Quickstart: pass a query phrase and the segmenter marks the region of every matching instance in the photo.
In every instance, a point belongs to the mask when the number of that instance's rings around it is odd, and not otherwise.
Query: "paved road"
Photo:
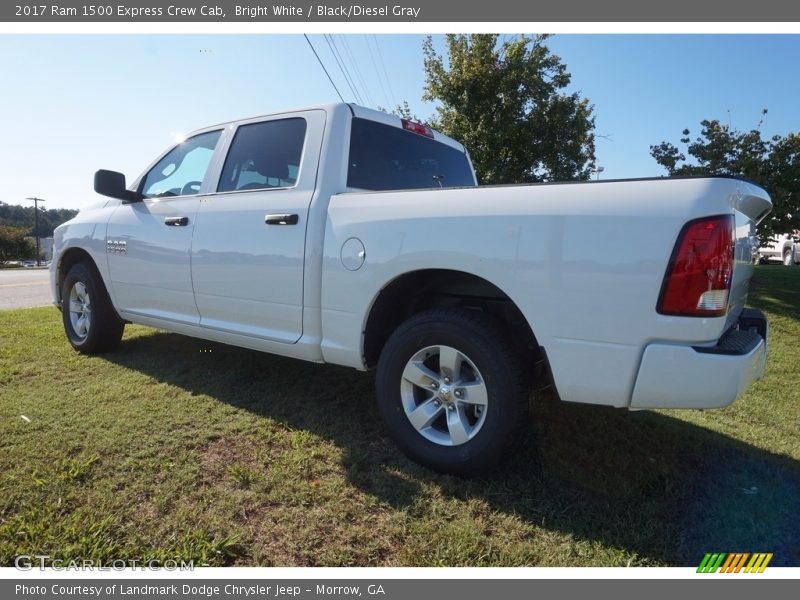
[[[0,269],[0,310],[50,305],[52,301],[49,283],[49,270],[43,269],[26,268],[28,269]]]

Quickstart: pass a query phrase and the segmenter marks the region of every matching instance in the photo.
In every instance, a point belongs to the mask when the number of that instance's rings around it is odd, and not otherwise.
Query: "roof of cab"
[[[229,126],[244,122],[256,120],[263,118],[312,110],[323,110],[330,115],[343,107],[348,108],[353,117],[362,118],[401,128],[403,119],[397,115],[364,107],[356,104],[339,102],[294,108],[277,111],[265,114],[232,120],[204,127],[187,134],[187,138],[202,132],[221,127]],[[466,152],[464,146],[457,141],[433,129],[434,140],[457,149],[462,152]]]

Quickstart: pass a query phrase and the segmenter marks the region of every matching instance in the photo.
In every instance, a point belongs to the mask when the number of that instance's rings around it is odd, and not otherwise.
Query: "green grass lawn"
[[[767,375],[736,403],[725,410],[637,412],[561,403],[542,397],[534,400],[529,437],[492,478],[468,481],[434,474],[406,460],[386,437],[374,406],[373,376],[338,367],[309,364],[128,325],[120,350],[98,358],[74,353],[65,340],[55,308],[0,311],[0,565],[10,565],[17,554],[48,554],[55,558],[134,559],[177,558],[215,565],[553,566],[698,565],[705,552],[774,552],[773,566],[800,564],[800,268],[757,267],[750,300],[771,317],[770,359]]]

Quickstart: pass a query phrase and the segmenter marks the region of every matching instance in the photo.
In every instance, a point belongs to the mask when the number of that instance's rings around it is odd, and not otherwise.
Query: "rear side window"
[[[219,192],[242,191],[295,186],[297,180],[306,132],[306,121],[301,118],[290,118],[243,125],[238,128],[226,159],[218,187]]]
[[[392,190],[449,187],[474,186],[475,182],[466,154],[452,147],[419,134],[396,127],[365,119],[354,118],[352,122],[348,169],[347,187],[369,190]]]

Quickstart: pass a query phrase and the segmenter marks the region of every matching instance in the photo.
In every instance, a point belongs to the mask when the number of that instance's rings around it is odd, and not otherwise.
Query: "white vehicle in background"
[[[629,408],[712,408],[730,405],[765,369],[768,324],[761,311],[745,308],[753,255],[752,228],[772,210],[768,194],[756,184],[731,177],[638,180],[478,187],[468,154],[462,144],[417,123],[354,105],[334,104],[231,122],[199,130],[161,155],[129,188],[122,173],[97,171],[94,190],[112,199],[56,228],[51,277],[54,302],[61,310],[67,339],[77,351],[90,355],[116,348],[128,321],[191,336],[305,360],[376,370],[376,400],[389,434],[412,459],[443,472],[470,474],[490,471],[528,422],[529,391],[536,377],[552,382],[561,400]]]
[[[774,261],[778,261],[787,266],[800,264],[800,231],[793,234],[782,234],[774,237],[772,242],[765,246],[758,249],[759,262],[763,263]]]

